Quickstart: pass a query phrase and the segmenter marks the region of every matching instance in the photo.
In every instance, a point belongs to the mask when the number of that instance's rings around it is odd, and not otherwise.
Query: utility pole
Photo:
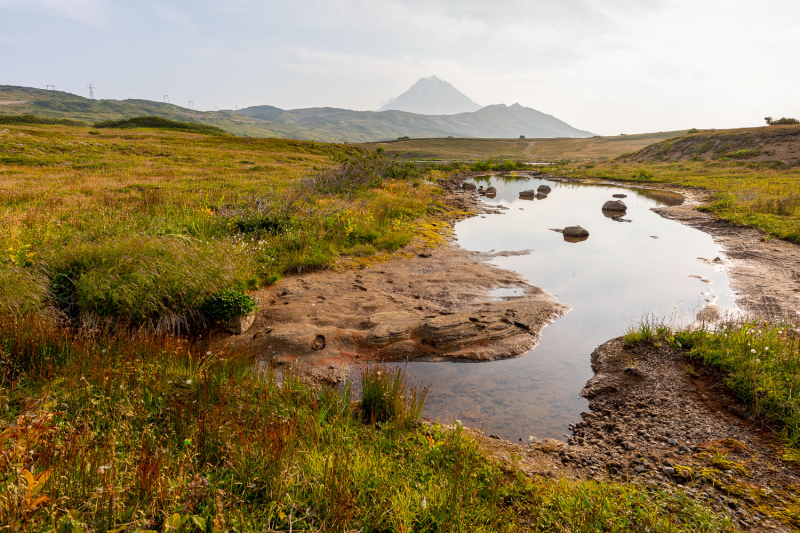
[[[189,101],[189,108],[190,110],[194,110],[193,105],[193,101]]]
[[[90,83],[88,87],[89,91],[89,98],[91,99],[95,99],[95,96],[93,90],[93,84]]]
[[[55,90],[55,85],[46,85],[46,90]]]
[[[168,95],[164,95],[164,103],[169,103],[169,97]]]

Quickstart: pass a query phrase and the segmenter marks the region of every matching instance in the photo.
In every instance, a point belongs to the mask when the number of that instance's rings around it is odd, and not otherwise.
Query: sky
[[[140,0],[0,0],[0,84],[39,87],[54,85],[58,89],[86,96],[91,82],[98,98],[140,98],[161,101],[166,94],[173,103],[202,110],[239,108],[266,104],[288,109],[325,106],[361,110],[375,110],[410,87],[419,78],[434,75],[449,82],[480,105],[518,103],[553,115],[578,128],[606,135],[683,129],[758,126],[765,116],[800,118],[800,4],[799,0],[351,0]]]

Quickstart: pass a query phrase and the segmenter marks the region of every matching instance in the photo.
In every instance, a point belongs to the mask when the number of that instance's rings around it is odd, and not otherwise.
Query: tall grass
[[[243,353],[208,353],[179,338],[139,331],[126,333],[118,329],[95,335],[56,327],[29,315],[22,319],[0,318],[0,418],[5,427],[0,437],[0,526],[9,531],[371,531],[492,531],[533,530],[625,531],[630,529],[676,531],[725,531],[730,524],[691,501],[681,502],[669,494],[613,484],[541,481],[506,473],[488,459],[462,428],[448,429],[438,425],[413,424],[417,404],[411,402],[391,416],[405,424],[368,424],[348,394],[329,388],[315,388],[291,371],[278,383],[272,371],[255,372],[252,357]],[[400,394],[395,376],[384,383],[384,394]],[[406,400],[393,399],[389,404],[400,405]]]
[[[800,447],[800,329],[791,325],[746,319],[741,321],[732,321],[713,328],[687,329],[674,329],[652,320],[645,320],[625,336],[625,345],[630,346],[640,342],[667,343],[675,348],[685,350],[688,356],[720,371],[727,387],[762,419],[780,427],[789,444],[796,448]]]
[[[224,137],[186,137],[174,132],[109,131],[94,137],[81,128],[11,128],[0,139],[0,151],[14,157],[0,164],[0,244],[9,256],[0,260],[0,292],[30,295],[0,303],[5,308],[22,313],[51,306],[85,322],[110,319],[182,330],[203,322],[198,310],[204,299],[222,288],[243,290],[258,287],[287,273],[327,267],[342,255],[365,255],[406,245],[415,234],[415,220],[424,216],[436,197],[435,188],[422,179],[434,169],[390,162],[347,147],[304,142]]]

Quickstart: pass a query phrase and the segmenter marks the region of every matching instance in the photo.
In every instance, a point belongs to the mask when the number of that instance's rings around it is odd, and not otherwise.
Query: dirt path
[[[537,141],[532,141],[527,144],[526,150],[525,148],[524,153],[524,155],[529,156],[531,155],[531,151],[533,147],[537,144]]]

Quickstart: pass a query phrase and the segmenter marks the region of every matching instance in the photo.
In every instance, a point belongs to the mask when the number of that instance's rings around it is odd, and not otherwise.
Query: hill
[[[355,111],[332,108],[318,108],[291,110],[284,110],[271,106],[255,106],[234,112],[256,120],[263,120],[302,132],[306,139],[323,139],[328,136],[348,142],[363,142],[394,139],[402,137],[427,138],[448,137],[505,138],[521,136],[539,138],[568,137],[591,137],[592,133],[574,128],[568,124],[550,115],[516,104],[509,106],[501,104],[484,107],[475,112],[450,115],[423,115],[401,111]]]
[[[550,162],[567,160],[574,161],[600,161],[610,159],[642,148],[665,139],[685,134],[687,130],[679,131],[605,137],[578,138],[522,139],[458,138],[408,139],[362,144],[364,148],[374,152],[380,146],[388,157],[404,160],[439,160],[466,161],[485,160],[491,157],[497,160],[511,159],[515,161]]]
[[[426,115],[449,115],[473,112],[479,110],[481,106],[456,89],[453,85],[435,76],[422,78],[404,93],[393,99],[377,111],[397,110]]]
[[[755,162],[776,161],[792,165],[800,165],[800,125],[786,125],[716,131],[712,130],[701,131],[691,130],[684,136],[670,138],[651,145],[632,153],[621,156],[618,161],[627,162],[647,162],[651,161],[666,162],[676,161],[743,160]]]
[[[121,100],[94,100],[60,91],[48,91],[32,88],[0,86],[0,115],[20,116],[30,114],[46,118],[75,120],[90,123],[146,116],[155,116],[182,122],[191,122],[219,128],[238,136],[287,138],[328,142],[366,142],[404,137],[452,137],[503,138],[524,136],[541,138],[562,137],[591,137],[591,133],[576,129],[552,116],[516,104],[511,106],[499,105],[489,106],[475,112],[452,115],[423,115],[399,111],[355,111],[332,108],[317,108],[286,110],[271,106],[255,106],[236,111],[203,112],[188,109],[172,104],[135,99]]]

